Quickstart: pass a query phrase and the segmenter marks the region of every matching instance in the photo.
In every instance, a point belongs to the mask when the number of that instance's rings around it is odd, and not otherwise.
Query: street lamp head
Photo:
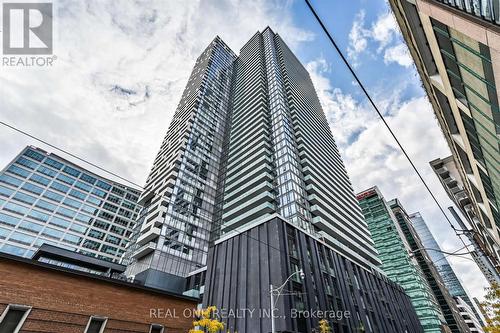
[[[305,275],[302,269],[300,269],[299,272],[299,276],[301,280],[304,280],[305,279]]]

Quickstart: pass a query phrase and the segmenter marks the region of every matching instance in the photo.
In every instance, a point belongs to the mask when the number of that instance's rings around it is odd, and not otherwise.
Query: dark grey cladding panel
[[[276,328],[278,332],[309,332],[318,325],[318,318],[307,318],[299,319],[291,317],[292,310],[300,307],[299,297],[303,299],[304,309],[330,311],[349,311],[350,317],[331,322],[335,332],[358,332],[361,325],[367,330],[370,325],[375,333],[419,333],[423,332],[409,298],[400,287],[378,273],[369,272],[341,256],[311,237],[287,223],[276,218],[219,243],[210,249],[207,275],[205,285],[204,306],[215,305],[221,310],[234,312],[224,317],[227,329],[241,333],[270,332],[270,320],[267,315],[270,308],[269,285],[281,285],[295,269],[294,263],[304,269],[305,279],[300,283],[290,282],[285,289],[299,293],[293,296],[285,295],[278,300],[278,316],[284,316],[276,319]]]

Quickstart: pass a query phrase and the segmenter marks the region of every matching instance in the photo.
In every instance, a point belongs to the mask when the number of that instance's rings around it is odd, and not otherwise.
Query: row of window
[[[0,332],[5,333],[18,333],[31,312],[32,307],[23,305],[19,305],[9,304],[0,317]],[[91,316],[83,333],[103,333],[107,323],[108,319],[107,317]],[[164,333],[164,325],[152,324],[150,326],[149,333]]]
[[[51,167],[69,175],[78,178],[87,183],[98,187],[107,191],[110,191],[121,196],[126,196],[129,200],[137,201],[138,197],[117,186],[118,185],[113,186],[105,182],[94,177],[62,163],[44,155],[29,148],[23,155],[35,160]],[[20,157],[16,162],[33,170],[40,165],[39,164],[23,157]],[[39,171],[49,175],[53,176],[57,173],[55,171],[41,166]],[[61,177],[64,177],[70,181],[74,181],[74,179],[68,177],[60,174]]]

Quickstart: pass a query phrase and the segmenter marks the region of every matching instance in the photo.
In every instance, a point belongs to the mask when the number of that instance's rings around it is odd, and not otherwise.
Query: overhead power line
[[[426,182],[412,160],[384,117],[354,70],[326,27],[309,0],[305,0],[306,4],[333,46],[365,95],[383,123],[395,141],[426,189],[453,230],[464,246],[466,245],[458,233],[456,228],[446,214],[443,208]]]
[[[143,189],[143,186],[129,180],[115,173],[97,165],[68,151],[46,141],[31,134],[5,122],[0,120],[0,124],[30,138],[42,143],[50,147],[66,154],[76,159],[100,170],[115,177],[128,183]]]

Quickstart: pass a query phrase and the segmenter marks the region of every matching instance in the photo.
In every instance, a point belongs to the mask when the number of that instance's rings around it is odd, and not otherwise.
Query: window
[[[99,210],[91,206],[87,205],[84,204],[82,208],[82,212],[83,211],[90,214],[95,215],[97,214],[98,211]]]
[[[24,215],[29,211],[29,209],[23,206],[15,204],[11,202],[8,202],[4,207],[4,209],[9,211],[14,212],[19,214]]]
[[[89,196],[87,200],[89,202],[94,204],[98,206],[100,206],[102,202],[103,201],[95,197],[91,196]]]
[[[79,181],[77,181],[75,185],[76,187],[85,191],[90,192],[92,188],[90,185],[83,183]]]
[[[70,198],[66,198],[63,202],[63,204],[74,208],[77,209],[79,209],[81,207],[82,203],[76,200]]]
[[[59,202],[63,199],[63,196],[57,193],[53,192],[49,190],[47,190],[44,194],[43,196],[52,200]]]
[[[1,248],[1,250],[0,251],[3,252],[14,255],[18,256],[22,256],[25,254],[26,250],[27,249],[23,248],[17,246],[6,244]]]
[[[105,190],[109,190],[108,191],[111,189],[111,185],[108,184],[100,180],[98,180],[96,186],[97,186]]]
[[[85,333],[101,333],[103,332],[106,325],[107,319],[108,318],[96,317],[92,316],[90,319],[85,330]]]
[[[106,192],[102,191],[98,189],[94,188],[92,191],[92,194],[94,194],[102,198],[104,198],[106,196]]]
[[[32,218],[43,222],[47,222],[49,220],[50,216],[46,214],[36,210],[32,210],[29,214],[30,217]]]
[[[89,237],[96,238],[100,240],[104,239],[105,233],[99,231],[94,229],[91,229],[88,234]]]
[[[97,180],[97,179],[91,176],[84,173],[83,173],[80,178],[81,179],[86,182],[92,184],[94,184]]]
[[[68,166],[65,166],[63,170],[63,172],[64,172],[75,177],[78,177],[80,175],[80,171],[78,171],[78,170]]]
[[[60,218],[54,217],[52,217],[49,223],[63,228],[66,228],[72,223],[68,221]]]
[[[44,164],[48,165],[55,168],[56,169],[60,170],[63,166],[63,164],[50,158],[46,158],[46,161],[45,159]]]
[[[63,182],[68,184],[73,185],[75,181],[75,179],[66,175],[62,174],[59,174],[57,177],[57,179]]]
[[[14,196],[13,198],[18,201],[25,202],[23,203],[33,204],[36,200],[36,198],[32,196],[25,194],[21,192],[17,192]]]
[[[3,186],[0,186],[0,195],[7,197],[8,197],[14,193],[14,190],[8,188]]]
[[[44,166],[40,166],[37,171],[41,173],[51,177],[55,177],[57,173],[57,172],[51,169]]]
[[[36,206],[50,212],[56,211],[55,210],[57,206],[44,200],[40,199],[36,204]]]
[[[38,165],[37,163],[22,157],[20,157],[15,163],[22,165],[31,169],[35,169]]]
[[[74,210],[71,210],[63,207],[59,207],[59,209],[57,211],[58,214],[68,217],[72,218],[75,217],[76,213]]]
[[[24,221],[17,227],[20,229],[21,229],[34,233],[39,233],[43,228],[43,226],[39,224],[32,222],[28,221]]]
[[[85,227],[75,223],[72,226],[71,224],[70,230],[81,233],[81,234],[85,234],[88,228]]]
[[[111,192],[115,194],[117,194],[121,196],[125,195],[125,191],[116,187],[113,187]]]
[[[7,307],[0,317],[0,332],[5,333],[15,333],[19,332],[24,322],[28,316],[31,308],[27,306],[15,305],[7,305]]]
[[[43,192],[43,188],[40,187],[30,183],[25,183],[22,187],[22,189],[39,195],[40,194]]]
[[[100,243],[95,241],[89,240],[85,240],[83,244],[83,247],[94,250],[98,250],[100,245]]]
[[[28,149],[23,155],[27,156],[33,159],[38,161],[42,161],[44,157],[44,155],[35,151]]]
[[[64,234],[63,232],[52,228],[46,227],[44,231],[41,233],[49,237],[56,239],[60,239]]]
[[[46,186],[47,185],[50,183],[50,179],[43,176],[37,174],[33,174],[30,179],[33,180],[33,181]]]
[[[84,193],[80,191],[73,189],[72,189],[69,194],[71,196],[78,198],[82,200],[86,200],[85,199],[87,195]]]
[[[75,235],[70,234],[66,234],[63,239],[64,241],[77,245],[81,243],[82,238]]]
[[[11,165],[7,170],[9,172],[15,174],[24,178],[27,178],[30,174],[31,172],[28,171],[15,165]]]
[[[103,206],[103,208],[109,211],[116,213],[118,209],[118,207],[107,202],[105,202]]]
[[[5,224],[11,226],[15,226],[20,220],[20,219],[1,213],[0,214],[0,224]]]
[[[164,329],[165,328],[161,325],[157,324],[151,324],[149,333],[163,333]]]
[[[10,237],[10,240],[15,242],[18,243],[29,246],[35,241],[35,237],[19,232],[15,231],[15,233],[14,231]]]
[[[2,174],[4,175],[0,175],[0,182],[2,182],[6,183],[15,187],[17,187],[21,185],[23,181],[17,178],[9,176],[10,175]]]

